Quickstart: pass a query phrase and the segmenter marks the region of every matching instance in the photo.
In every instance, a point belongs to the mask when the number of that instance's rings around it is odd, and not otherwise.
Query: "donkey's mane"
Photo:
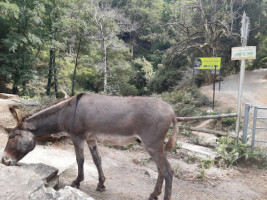
[[[38,115],[40,112],[40,114],[44,112],[45,110],[47,115],[48,114],[49,114],[57,112],[57,111],[62,107],[58,105],[63,105],[65,101],[66,103],[70,101],[67,101],[71,99],[74,97],[67,97],[69,98],[65,98],[59,99],[55,101],[50,103],[46,106],[43,108],[38,109],[36,110],[32,113],[24,115],[22,119],[25,120]]]

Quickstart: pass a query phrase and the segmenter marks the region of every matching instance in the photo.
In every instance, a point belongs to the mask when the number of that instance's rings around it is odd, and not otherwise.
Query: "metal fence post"
[[[254,107],[254,111],[253,124],[252,137],[252,141],[251,146],[253,151],[255,144],[255,139],[256,129],[257,117],[258,107]]]
[[[248,130],[249,116],[250,106],[251,108],[250,104],[246,103],[245,106],[244,121],[243,128],[243,132],[242,143],[245,144],[247,143],[247,134]]]

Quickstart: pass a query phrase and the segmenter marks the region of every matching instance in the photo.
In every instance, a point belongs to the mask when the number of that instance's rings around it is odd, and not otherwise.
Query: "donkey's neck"
[[[48,135],[61,132],[66,130],[62,125],[60,122],[63,114],[64,117],[68,111],[71,114],[69,111],[71,110],[67,108],[69,108],[71,103],[71,100],[67,100],[40,111],[34,114],[30,117],[26,119],[26,121],[27,125],[33,134],[37,137],[45,136]]]

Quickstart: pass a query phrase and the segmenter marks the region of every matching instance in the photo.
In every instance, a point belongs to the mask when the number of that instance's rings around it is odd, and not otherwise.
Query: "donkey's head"
[[[35,145],[34,135],[30,132],[28,128],[26,128],[25,124],[14,108],[9,108],[11,113],[17,121],[17,126],[13,129],[9,135],[8,141],[6,147],[4,151],[4,155],[2,158],[2,163],[6,165],[16,165],[18,161],[22,159],[29,152],[34,149]]]

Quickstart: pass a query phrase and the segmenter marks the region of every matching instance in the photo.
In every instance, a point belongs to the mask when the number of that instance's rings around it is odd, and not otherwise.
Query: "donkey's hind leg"
[[[102,168],[101,158],[98,151],[97,142],[94,140],[90,140],[92,141],[87,141],[88,146],[92,156],[94,163],[96,166],[98,171],[99,181],[99,182],[96,189],[98,191],[105,191],[105,188],[104,183],[106,178],[105,178]]]
[[[150,199],[157,199],[157,196],[160,194],[162,186],[163,180],[163,176],[165,180],[165,189],[164,200],[171,200],[172,185],[173,177],[173,172],[171,167],[167,159],[163,150],[159,150],[161,151],[148,151],[150,155],[151,155],[159,170],[158,173],[159,173],[157,183],[155,187],[154,192],[150,195]]]
[[[163,184],[164,178],[159,168],[158,169],[158,176],[156,185],[153,192],[150,194],[149,200],[154,200],[158,199],[157,197],[161,194],[162,190],[162,186]]]

